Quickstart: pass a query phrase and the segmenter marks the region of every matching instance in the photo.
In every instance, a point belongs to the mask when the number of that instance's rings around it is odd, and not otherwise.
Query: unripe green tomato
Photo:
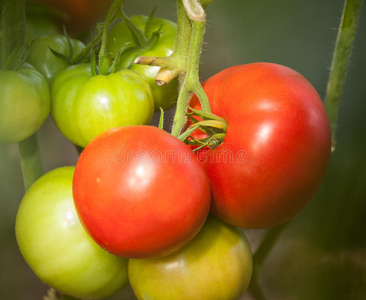
[[[42,75],[34,68],[30,65],[26,63],[16,70],[0,70],[0,143],[12,143],[21,141],[35,133],[39,129],[46,119],[50,110],[50,94],[48,84]]]
[[[46,174],[32,185],[25,195],[20,205],[16,219],[16,236],[19,248],[24,258],[32,270],[43,282],[64,294],[83,299],[98,299],[110,296],[125,287],[128,283],[127,268],[127,260],[110,254],[95,243],[84,230],[79,220],[73,204],[72,185],[74,167],[62,167]]]
[[[236,228],[210,216],[198,235],[182,249],[166,257],[155,259],[130,259],[128,269],[130,282],[135,294],[139,300],[217,300],[238,300],[248,287],[252,272],[252,257],[249,245],[244,235]]]
[[[120,71],[109,75],[99,75],[93,76],[89,64],[82,64],[69,67],[58,75],[54,81],[51,88],[51,114],[59,130],[72,142],[80,147],[84,147],[95,137],[99,134],[108,129],[116,127],[132,125],[145,125],[150,123],[154,112],[154,106],[153,99],[150,87],[144,78],[133,71],[127,70]]]
[[[160,107],[165,110],[173,107],[176,103],[178,94],[177,89],[177,80],[175,79],[163,86],[157,86],[155,82],[155,78],[161,67],[153,66],[135,65],[134,60],[139,56],[147,56],[166,57],[172,54],[175,46],[176,24],[168,20],[159,18],[153,18],[150,23],[149,32],[145,32],[146,37],[151,37],[153,32],[160,31],[160,37],[146,49],[138,48],[128,27],[123,21],[116,24],[110,31],[108,35],[108,52],[116,54],[120,48],[126,46],[131,47],[121,56],[119,63],[119,69],[124,69],[128,68],[143,76],[149,84],[152,90],[155,106],[155,111],[159,111]],[[145,31],[148,20],[148,16],[135,16],[130,19],[140,30]]]
[[[56,75],[70,66],[70,63],[54,55],[50,48],[55,51],[64,55],[69,56],[69,50],[70,52],[68,41],[66,37],[62,35],[58,34],[52,34],[48,35],[44,35],[35,39],[31,45],[29,51],[27,58],[27,62],[34,66],[46,79],[50,86]],[[71,46],[75,55],[81,52],[86,46],[80,41],[75,39],[70,38]]]

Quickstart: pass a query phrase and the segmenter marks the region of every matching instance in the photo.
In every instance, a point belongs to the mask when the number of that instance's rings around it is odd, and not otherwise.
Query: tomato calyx
[[[162,33],[161,29],[165,25],[161,25],[159,29],[150,33],[152,25],[153,27],[153,22],[156,9],[156,5],[148,17],[144,31],[138,28],[124,12],[123,8],[121,9],[120,16],[123,20],[127,26],[138,48],[142,50],[146,50],[150,48],[159,41]]]
[[[187,144],[192,146],[194,152],[202,148],[207,147],[213,149],[219,146],[223,142],[227,128],[227,122],[222,118],[209,112],[202,110],[197,110],[190,107],[187,113],[190,125],[188,127],[178,138]],[[196,134],[192,137],[192,133],[198,131],[196,130],[200,130],[203,134]],[[199,136],[202,138],[197,138]]]

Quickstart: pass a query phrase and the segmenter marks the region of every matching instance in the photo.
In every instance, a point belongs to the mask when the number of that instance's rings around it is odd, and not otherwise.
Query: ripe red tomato
[[[210,181],[212,192],[212,210],[215,215],[229,224],[245,228],[266,228],[280,224],[292,218],[313,198],[325,175],[331,151],[330,127],[322,101],[314,88],[304,77],[292,69],[272,63],[251,63],[253,64],[235,66],[219,72],[204,83],[204,89],[209,99],[213,113],[225,119],[229,125],[223,143],[213,150],[203,149],[197,152],[198,157],[203,161]],[[199,104],[197,98],[193,98],[191,106],[198,108]]]
[[[128,258],[141,258],[165,256],[181,248],[195,236],[203,225],[208,215],[210,203],[210,191],[208,179],[202,167],[187,145],[159,128],[148,126],[127,126],[107,130],[89,143],[82,153],[76,166],[73,184],[73,192],[75,205],[82,223],[94,240],[105,249],[113,254]]]

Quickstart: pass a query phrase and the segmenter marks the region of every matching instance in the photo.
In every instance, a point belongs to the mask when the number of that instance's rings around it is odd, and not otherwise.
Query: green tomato
[[[138,28],[144,32],[146,37],[150,38],[153,33],[157,31],[161,32],[159,39],[154,42],[145,49],[140,49],[135,42],[131,33],[125,22],[117,23],[110,31],[108,35],[108,52],[116,54],[121,47],[128,46],[129,48],[122,56],[119,62],[119,69],[129,68],[141,75],[147,80],[152,90],[155,106],[155,110],[158,111],[160,107],[166,110],[174,106],[177,100],[177,80],[175,79],[168,84],[163,86],[157,86],[155,82],[155,78],[161,67],[138,65],[134,65],[134,60],[139,56],[149,56],[166,57],[172,54],[175,46],[176,24],[166,19],[153,18],[147,31],[145,32],[148,16],[135,16],[130,19]]]
[[[132,71],[128,70],[121,71],[107,75],[100,75],[92,76],[90,66],[86,64],[82,64],[69,67],[58,75],[52,85],[51,92],[51,114],[58,128],[67,138],[75,144],[81,147],[85,147],[91,140],[99,134],[108,129],[121,126],[150,124],[154,110],[154,105],[150,87],[143,77]]]
[[[59,33],[61,32],[60,27],[52,17],[48,17],[45,15],[34,15],[26,14],[25,35],[25,40],[27,44],[31,44],[32,41],[38,37],[49,34],[54,34]]]
[[[62,167],[46,174],[33,184],[24,197],[20,205],[16,219],[16,237],[19,248],[25,260],[33,271],[43,282],[64,294],[83,299],[100,299],[114,294],[126,286],[128,282],[127,267],[127,260],[113,255],[105,251],[92,240],[83,228],[79,220],[73,203],[72,186],[74,167]]]
[[[128,268],[130,283],[138,299],[143,300],[163,300],[167,299],[184,300],[223,300],[238,300],[248,287],[252,272],[252,257],[249,245],[244,235],[237,229],[213,217],[209,217],[200,232],[190,243],[180,250],[166,257],[155,259],[130,259]]]
[[[24,64],[16,70],[0,70],[0,142],[7,143],[19,142],[35,133],[41,127],[48,115],[50,110],[50,94],[48,84],[42,75],[29,64]]]
[[[57,74],[64,70],[71,65],[71,63],[56,56],[54,54],[50,49],[50,48],[59,53],[66,55],[67,57],[70,55],[70,51],[68,41],[66,37],[62,35],[58,34],[51,34],[39,37],[33,41],[30,47],[29,52],[27,57],[27,61],[37,69],[46,79],[50,85],[53,81]],[[70,38],[71,46],[73,50],[74,56],[81,52],[86,46],[80,41],[75,39]]]

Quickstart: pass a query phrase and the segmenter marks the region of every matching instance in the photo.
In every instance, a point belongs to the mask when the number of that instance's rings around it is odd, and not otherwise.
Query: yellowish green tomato
[[[125,22],[119,22],[112,28],[108,34],[108,51],[115,55],[121,47],[128,46],[129,48],[122,56],[119,62],[119,69],[123,69],[128,68],[143,76],[147,81],[152,89],[156,112],[160,107],[166,110],[172,107],[176,104],[178,94],[177,91],[177,81],[173,80],[169,84],[162,86],[157,86],[155,82],[155,78],[161,67],[153,66],[135,65],[134,60],[139,56],[149,56],[166,57],[172,54],[175,46],[176,24],[168,20],[159,18],[153,18],[150,22],[150,24],[146,31],[148,20],[148,16],[135,16],[130,19],[145,35],[147,39],[150,39],[154,32],[160,31],[160,37],[150,44],[144,49],[137,46],[128,27]]]
[[[74,167],[62,167],[46,174],[33,184],[24,197],[20,205],[16,219],[16,237],[19,248],[25,260],[33,271],[43,282],[64,294],[83,299],[101,299],[114,294],[126,286],[128,282],[127,267],[127,260],[113,255],[107,252],[95,243],[86,232],[79,221],[73,202],[72,185]]]
[[[72,142],[81,147],[85,147],[94,137],[108,129],[116,127],[132,125],[145,125],[150,123],[154,112],[154,104],[150,86],[142,76],[130,70],[124,70],[107,75],[100,75],[92,76],[90,64],[81,64],[69,67],[58,75],[54,81],[51,88],[51,114],[59,130]]]
[[[35,133],[41,127],[48,115],[50,110],[50,94],[48,84],[41,74],[29,64],[24,64],[16,70],[0,70],[0,143],[12,143],[21,141]]]
[[[238,300],[248,287],[252,272],[252,257],[249,245],[244,235],[236,228],[213,217],[209,217],[200,232],[190,243],[180,250],[166,257],[155,259],[130,259],[128,269],[130,282],[135,294],[139,300],[221,300]]]

